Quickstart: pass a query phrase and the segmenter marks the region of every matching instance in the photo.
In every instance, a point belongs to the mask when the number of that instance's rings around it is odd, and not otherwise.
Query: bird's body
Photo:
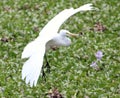
[[[51,48],[51,47],[55,46],[59,47],[60,46],[69,46],[71,44],[71,40],[66,36],[68,35],[66,34],[75,36],[74,34],[70,34],[69,31],[65,30],[61,30],[60,33],[57,33],[61,25],[71,16],[78,12],[83,11],[92,10],[91,4],[87,4],[85,5],[84,5],[76,9],[70,8],[72,9],[66,9],[61,12],[48,22],[45,26],[41,31],[38,37],[33,41],[28,44],[24,49],[22,53],[22,58],[28,58],[28,59],[24,64],[22,70],[22,79],[25,79],[26,77],[26,82],[27,84],[30,83],[31,88],[33,85],[36,86],[39,76],[40,75],[43,63],[43,60],[45,52]]]
[[[60,32],[56,34],[56,36],[51,39],[53,40],[48,41],[46,44],[46,50],[48,50],[55,46],[56,47],[65,46],[69,46],[71,44],[71,40],[66,36],[66,32],[70,32],[66,30],[61,30]]]

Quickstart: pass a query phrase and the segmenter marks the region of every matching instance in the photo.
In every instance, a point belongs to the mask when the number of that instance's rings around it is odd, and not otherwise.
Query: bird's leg
[[[46,76],[44,69],[44,64],[42,67],[42,78],[44,78],[46,82]]]
[[[45,74],[46,70],[49,74],[50,72],[50,66],[48,61],[47,58],[46,53],[45,56],[45,60],[46,64],[42,66],[42,78],[44,78],[46,82],[46,72]],[[46,68],[46,69],[45,70],[45,68]]]
[[[50,66],[48,61],[47,58],[46,53],[45,55],[46,64],[45,67],[47,68],[47,72],[50,73]]]

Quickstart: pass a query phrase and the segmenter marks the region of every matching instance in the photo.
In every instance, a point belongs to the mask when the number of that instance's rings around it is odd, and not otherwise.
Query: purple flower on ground
[[[101,51],[97,51],[97,54],[96,52],[95,56],[98,60],[102,60],[101,59],[103,56],[103,52]]]
[[[93,63],[89,66],[94,68],[98,66],[96,63],[97,62],[91,62]]]
[[[97,62],[91,62],[93,63],[89,66],[96,70],[99,70],[99,65],[98,67]]]

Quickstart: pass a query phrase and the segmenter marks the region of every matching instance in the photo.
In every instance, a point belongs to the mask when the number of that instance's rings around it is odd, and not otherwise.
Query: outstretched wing
[[[45,52],[46,48],[45,50],[46,43],[54,37],[55,37],[60,27],[63,23],[65,21],[71,16],[75,14],[76,13],[81,11],[92,10],[91,4],[87,4],[85,5],[84,5],[76,9],[70,8],[72,9],[66,9],[61,12],[48,22],[44,28],[42,30],[37,38],[26,46],[23,51],[22,54],[22,58],[29,58],[24,64],[22,70],[22,79],[26,78],[26,82],[27,84],[30,83],[31,88],[33,85],[36,86],[41,70],[43,63],[43,59]]]
[[[70,17],[78,12],[82,11],[93,10],[92,4],[86,4],[76,9],[70,8],[71,9],[66,9],[62,11],[58,14],[52,19],[47,23],[40,33],[39,36],[41,36],[45,37],[46,41],[47,42],[55,36],[59,29],[62,24]]]

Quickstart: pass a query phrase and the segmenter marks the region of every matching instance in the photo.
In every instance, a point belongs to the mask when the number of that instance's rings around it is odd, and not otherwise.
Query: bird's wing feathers
[[[62,11],[54,17],[46,24],[42,30],[39,35],[40,36],[46,37],[47,41],[51,40],[55,35],[58,31],[61,25],[70,17],[78,12],[83,11],[92,10],[93,9],[92,4],[88,3],[90,4],[86,4],[76,9],[72,8],[68,9],[66,9]]]
[[[37,41],[32,41],[34,42],[29,43],[25,48],[23,52],[22,57],[27,58],[25,57],[29,57],[29,58],[24,64],[22,70],[22,78],[23,80],[26,79],[26,84],[30,83],[31,88],[33,85],[36,86],[38,80],[41,70],[43,63],[43,59],[45,52],[45,44],[41,42],[37,43],[35,42]]]
[[[34,84],[36,87],[36,84],[38,80],[41,70],[43,63],[43,59],[45,52],[46,48],[45,50],[46,43],[54,37],[55,37],[60,27],[68,18],[76,13],[81,11],[92,10],[91,4],[87,4],[85,5],[84,5],[76,9],[70,8],[71,9],[66,9],[61,12],[48,22],[42,30],[39,35],[35,40],[30,43],[25,47],[23,52],[22,53],[22,58],[29,58],[24,64],[22,70],[22,79],[26,78],[26,82],[27,84],[30,83],[31,88]]]

